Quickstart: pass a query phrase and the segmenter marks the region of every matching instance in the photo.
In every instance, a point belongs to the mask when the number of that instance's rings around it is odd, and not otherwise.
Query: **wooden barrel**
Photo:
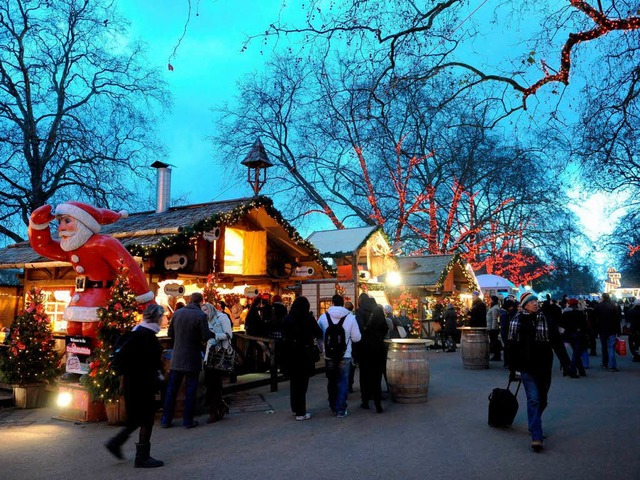
[[[429,365],[427,358],[427,348],[428,340],[422,339],[394,339],[386,341],[389,347],[387,358],[387,377],[392,400],[399,403],[425,403],[427,399],[430,377]]]
[[[461,352],[464,368],[469,369],[489,369],[489,341],[487,329],[480,327],[460,327],[462,333],[461,344]]]

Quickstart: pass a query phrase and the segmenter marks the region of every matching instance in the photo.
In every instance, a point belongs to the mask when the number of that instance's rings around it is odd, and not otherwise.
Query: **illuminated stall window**
[[[66,332],[67,324],[63,317],[64,311],[70,300],[70,290],[42,290],[45,297],[44,305],[46,314],[48,315],[51,321],[52,332]]]
[[[266,275],[266,231],[246,231],[230,228],[225,228],[224,273],[243,275]]]

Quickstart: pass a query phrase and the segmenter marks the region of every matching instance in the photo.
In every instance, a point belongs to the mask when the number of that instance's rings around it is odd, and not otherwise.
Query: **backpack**
[[[343,326],[346,316],[341,318],[338,323],[333,323],[329,314],[327,312],[326,314],[328,322],[328,326],[325,332],[324,343],[325,357],[337,362],[341,361],[346,351],[347,346],[346,337],[346,333]]]
[[[132,338],[132,332],[126,332],[118,337],[114,343],[113,351],[109,355],[109,360],[112,371],[119,375],[125,374],[129,363],[127,356],[127,346]]]

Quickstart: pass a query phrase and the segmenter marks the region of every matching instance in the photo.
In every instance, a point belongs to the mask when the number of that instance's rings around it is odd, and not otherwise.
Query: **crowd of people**
[[[600,341],[602,368],[617,373],[615,346],[622,332],[628,335],[633,362],[640,362],[640,299],[617,304],[605,292],[599,301],[563,297],[559,302],[548,297],[542,302],[531,292],[525,292],[520,298],[491,296],[486,303],[478,291],[474,297],[466,318],[469,326],[487,328],[491,361],[501,362],[509,371],[510,380],[521,381],[527,398],[527,414],[532,450],[543,451],[542,413],[546,410],[554,356],[558,358],[564,376],[571,378],[586,377],[590,357],[597,355],[596,342]],[[349,416],[347,400],[353,390],[354,372],[357,367],[360,373],[360,407],[369,411],[371,401],[377,413],[384,413],[382,387],[386,377],[387,339],[406,337],[411,327],[409,320],[394,316],[392,307],[379,305],[374,298],[362,292],[356,305],[337,294],[332,297],[332,305],[316,319],[313,314],[309,300],[303,296],[296,297],[289,310],[277,297],[270,305],[271,328],[253,334],[274,335],[278,342],[279,365],[290,381],[290,406],[296,421],[308,420],[313,416],[307,409],[306,397],[310,378],[316,373],[316,365],[324,356],[328,406],[337,419]],[[190,302],[173,313],[168,333],[174,344],[160,426],[171,428],[179,388],[184,380],[185,392],[182,426],[188,430],[199,425],[194,416],[198,380],[209,349],[229,346],[233,335],[231,322],[222,305],[205,303],[202,294],[196,292],[190,296]],[[161,350],[155,337],[164,314],[162,306],[152,305],[145,311],[143,320],[133,337],[139,348],[135,356],[136,367],[124,374],[124,390],[127,412],[127,426],[106,444],[108,451],[122,459],[121,447],[133,431],[140,428],[135,467],[158,467],[164,464],[150,456],[150,439],[155,409],[154,396],[158,386],[157,375]],[[221,420],[230,409],[222,397],[223,371],[205,367],[206,402],[209,406],[208,424]],[[441,326],[440,333],[445,351],[455,351],[455,331],[459,314],[450,302],[437,315]],[[249,330],[261,324],[266,302],[261,297],[255,300],[247,316]]]
[[[543,449],[542,415],[547,406],[547,398],[552,376],[553,356],[557,357],[564,376],[572,378],[586,377],[590,357],[597,356],[597,342],[600,342],[601,360],[600,367],[611,372],[618,372],[615,348],[622,333],[628,335],[633,362],[639,362],[640,324],[640,299],[630,299],[618,302],[613,301],[608,293],[603,293],[599,301],[565,297],[557,301],[548,296],[541,302],[533,292],[524,292],[518,300],[513,296],[501,299],[496,296],[489,297],[490,306],[487,310],[480,295],[475,295],[469,315],[469,326],[488,328],[490,361],[504,361],[504,367],[510,370],[510,380],[522,381],[527,399],[527,415],[533,450],[540,453]]]

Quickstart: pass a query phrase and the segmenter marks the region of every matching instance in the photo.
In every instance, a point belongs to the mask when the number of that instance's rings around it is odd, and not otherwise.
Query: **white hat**
[[[57,206],[55,211],[55,215],[67,215],[77,220],[83,224],[94,233],[99,233],[101,226],[113,223],[121,218],[127,218],[128,215],[126,211],[116,212],[108,209],[98,208],[88,204],[74,201],[69,201]]]

